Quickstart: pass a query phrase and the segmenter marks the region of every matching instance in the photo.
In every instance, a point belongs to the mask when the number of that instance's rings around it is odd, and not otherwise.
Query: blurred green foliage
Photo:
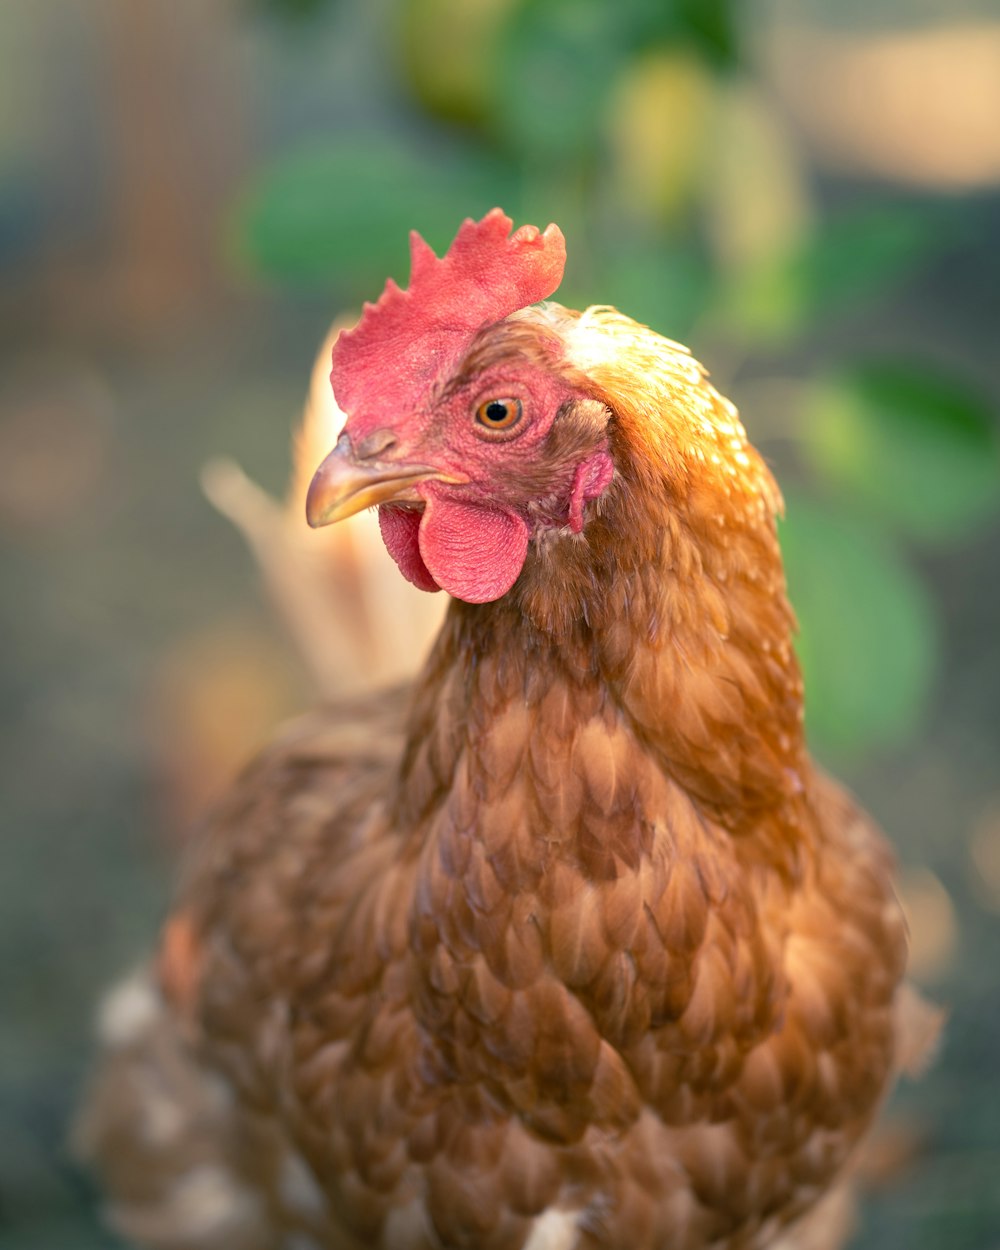
[[[744,67],[745,11],[733,0],[444,0],[396,0],[388,43],[400,105],[398,130],[326,135],[288,153],[258,173],[234,212],[230,240],[233,255],[265,280],[323,286],[342,307],[377,295],[388,272],[404,279],[407,231],[415,227],[440,251],[461,220],[499,204],[518,221],[559,222],[570,241],[570,260],[560,298],[569,305],[607,301],[674,338],[709,339],[724,361],[776,355],[904,283],[949,245],[953,215],[945,205],[869,195],[862,207],[823,208],[784,121]],[[934,610],[914,564],[920,546],[961,542],[1000,502],[1000,459],[992,413],[966,385],[926,362],[836,359],[798,393],[799,410],[783,431],[793,445],[801,487],[792,494],[783,534],[792,599],[799,613],[811,732],[819,749],[844,755],[899,743],[915,730],[934,678],[938,650]],[[325,0],[267,0],[269,8],[295,17],[324,6]]]
[[[376,133],[362,141],[351,137],[340,143],[305,145],[267,168],[248,189],[239,213],[239,245],[261,269],[286,281],[329,287],[332,282],[358,296],[377,296],[388,265],[401,274],[405,269],[410,229],[418,228],[438,249],[447,245],[458,202],[468,207],[462,215],[480,215],[491,206],[501,164],[492,156],[466,144],[456,144],[453,151],[429,153],[398,137]]]
[[[803,416],[803,450],[815,469],[880,521],[918,540],[939,545],[964,538],[996,508],[1000,491],[1000,460],[992,415],[982,398],[957,381],[915,364],[882,361],[858,365],[820,382],[814,388]]]
[[[812,325],[877,296],[918,269],[948,237],[948,216],[921,206],[900,203],[865,205],[816,220],[803,236],[763,253],[742,280],[731,285],[725,313],[731,325],[748,343],[759,345],[779,344],[808,330]]]
[[[304,22],[320,13],[331,5],[331,0],[252,0],[254,7],[266,14],[271,14],[281,19]]]
[[[888,536],[848,508],[833,506],[797,492],[786,497],[786,519],[780,530],[790,594],[800,622],[798,649],[807,680],[807,721],[811,736],[838,753],[885,745],[903,739],[919,720],[933,671],[936,642],[933,614],[923,585]]]

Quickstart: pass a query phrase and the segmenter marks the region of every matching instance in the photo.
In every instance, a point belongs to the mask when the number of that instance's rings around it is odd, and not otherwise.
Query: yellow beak
[[[317,469],[308,490],[306,504],[306,518],[311,527],[318,528],[347,518],[370,507],[390,502],[420,502],[413,488],[420,481],[445,476],[428,466],[403,462],[394,463],[358,457],[346,432]]]

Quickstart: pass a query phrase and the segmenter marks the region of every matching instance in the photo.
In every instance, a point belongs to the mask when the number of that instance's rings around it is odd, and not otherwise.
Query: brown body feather
[[[555,328],[572,344],[567,366],[614,415],[608,431],[617,475],[579,535],[561,529],[535,543],[514,590],[494,604],[454,604],[416,690],[373,704],[320,713],[293,728],[245,775],[202,838],[181,892],[155,1022],[120,1045],[88,1124],[92,1152],[115,1160],[130,1129],[109,1111],[156,1048],[220,1102],[201,1140],[239,1194],[253,1194],[252,1232],[219,1242],[185,1239],[135,1214],[169,1203],[184,1172],[177,1150],[151,1151],[142,1177],[108,1166],[123,1227],[149,1246],[381,1247],[385,1250],[690,1250],[768,1246],[835,1182],[887,1089],[897,1044],[894,1005],[905,962],[905,933],[882,840],[852,802],[811,764],[802,741],[801,690],[773,518],[781,498],[733,413],[686,354],[607,309],[575,317],[553,307],[519,317],[477,342],[470,364]],[[566,447],[587,445],[594,417],[585,400],[561,419]]]

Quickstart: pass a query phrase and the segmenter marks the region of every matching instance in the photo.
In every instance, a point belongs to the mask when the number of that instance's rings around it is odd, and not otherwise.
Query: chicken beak
[[[356,452],[348,435],[344,433],[316,471],[307,492],[306,513],[308,524],[315,529],[349,517],[370,507],[396,501],[420,502],[412,488],[420,481],[443,476],[436,470],[425,465],[403,462],[392,463],[374,458],[360,457]]]

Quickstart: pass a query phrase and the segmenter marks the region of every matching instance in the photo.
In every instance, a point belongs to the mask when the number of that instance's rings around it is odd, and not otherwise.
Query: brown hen
[[[309,491],[309,520],[318,525],[377,504],[387,547],[412,583],[453,594],[446,622],[415,688],[319,712],[289,729],[240,780],[197,842],[152,975],[119,990],[105,1014],[110,1047],[90,1100],[82,1135],[109,1188],[112,1216],[125,1235],[155,1250],[459,1250],[694,1250],[835,1243],[807,1213],[838,1184],[900,1061],[905,936],[885,846],[863,812],[810,762],[803,739],[801,686],[775,526],[781,496],[734,413],[686,351],[607,307],[576,313],[543,301],[560,282],[564,256],[559,230],[518,230],[498,211],[465,225],[442,260],[415,236],[410,290],[393,286],[334,347],[333,387],[348,424]]]

